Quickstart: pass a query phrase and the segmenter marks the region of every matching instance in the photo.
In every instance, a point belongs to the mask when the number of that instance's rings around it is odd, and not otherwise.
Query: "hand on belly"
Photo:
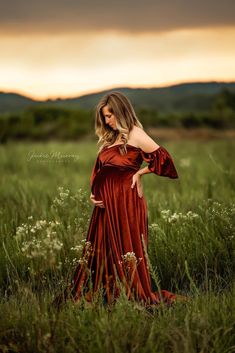
[[[100,207],[101,208],[105,208],[105,207],[102,200],[95,200],[95,194],[94,196],[91,192],[90,198],[91,202],[96,206]]]

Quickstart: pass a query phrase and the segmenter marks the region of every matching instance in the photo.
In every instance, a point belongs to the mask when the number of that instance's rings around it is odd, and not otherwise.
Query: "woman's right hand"
[[[99,201],[95,200],[94,196],[95,197],[91,192],[90,198],[91,202],[96,206],[103,208],[105,208],[104,203],[103,205],[103,201]]]

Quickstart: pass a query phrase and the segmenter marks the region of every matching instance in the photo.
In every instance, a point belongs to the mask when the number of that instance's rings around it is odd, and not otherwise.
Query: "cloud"
[[[211,29],[183,30],[158,34],[142,34],[137,36],[122,34],[105,33],[87,34],[38,35],[34,37],[24,36],[8,36],[2,39],[0,49],[1,53],[0,60],[0,90],[15,91],[40,99],[51,97],[62,97],[75,96],[104,89],[123,86],[138,87],[146,87],[172,84],[181,82],[215,80],[235,80],[235,48],[232,41],[235,36],[235,29],[224,28],[217,31]]]
[[[209,27],[216,26],[235,26],[235,0],[199,0],[195,1],[183,0],[167,0],[163,1],[153,0],[139,1],[141,0],[121,0],[117,1],[103,0],[98,1],[72,0],[43,0],[35,2],[31,0],[14,0],[2,1],[0,4],[0,34],[15,33],[56,33],[92,31],[105,31],[110,30],[135,34],[146,32],[159,32],[172,31],[177,29]]]

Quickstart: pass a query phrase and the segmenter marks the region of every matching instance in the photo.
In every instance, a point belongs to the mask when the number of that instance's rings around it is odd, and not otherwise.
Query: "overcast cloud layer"
[[[218,26],[235,26],[235,0],[199,0],[195,1],[183,0],[176,0],[172,1],[168,0],[161,1],[155,0],[122,0],[116,1],[104,0],[96,1],[74,0],[42,0],[37,2],[30,0],[0,0],[0,33],[35,33],[62,32],[91,31],[112,30],[135,33],[142,32],[157,32],[188,28],[196,28]]]

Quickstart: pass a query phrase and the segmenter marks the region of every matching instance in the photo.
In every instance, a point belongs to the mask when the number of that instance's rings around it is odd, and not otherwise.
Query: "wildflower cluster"
[[[154,230],[159,230],[160,228],[160,227],[157,223],[153,223],[151,224],[147,227],[151,230],[156,231]]]
[[[209,218],[214,219],[212,218],[218,217],[225,220],[230,220],[233,218],[234,220],[235,212],[235,203],[233,203],[230,205],[224,205],[221,203],[217,201],[213,201],[212,199],[208,199],[207,202],[209,203],[207,206],[206,212]]]
[[[122,255],[121,256],[123,260],[124,261],[119,261],[119,264],[122,264],[123,262],[127,264],[138,264],[142,259],[143,258],[138,258],[138,261],[134,252],[127,252],[126,254]]]
[[[83,249],[83,253],[82,256],[77,257],[73,259],[73,264],[87,265],[88,263],[89,258],[91,254],[92,250],[93,249],[90,241],[86,241],[86,239],[84,239],[80,242],[84,243],[82,245],[78,245],[74,247],[71,247],[71,250],[78,252],[82,249]]]
[[[232,240],[235,239],[235,204],[234,202],[229,205],[225,205],[217,201],[212,201],[214,200],[208,198],[206,208],[204,204],[201,206],[205,208],[205,214],[208,220],[212,226],[217,225],[217,229],[220,229],[220,235],[222,235],[228,239],[228,240]]]
[[[76,194],[72,194],[69,189],[64,189],[64,187],[63,186],[59,186],[58,189],[58,197],[55,197],[55,198],[52,203],[52,208],[58,209],[56,208],[62,208],[68,205],[69,204],[74,203],[82,205],[85,207],[85,206],[89,206],[89,203],[87,193],[80,188],[78,190]]]
[[[169,210],[162,210],[161,213],[161,217],[169,223],[175,223],[179,221],[188,221],[199,218],[200,217],[198,214],[191,211],[189,211],[185,214],[181,213],[182,212],[176,213],[178,212],[171,213],[171,211]]]
[[[17,242],[22,241],[20,246],[20,250],[25,257],[31,259],[35,259],[48,260],[48,263],[53,264],[56,262],[56,256],[63,246],[63,244],[58,238],[57,233],[58,229],[57,229],[60,224],[57,220],[53,221],[41,220],[37,220],[34,224],[27,223],[23,223],[17,227],[15,237]],[[28,220],[32,221],[33,217],[29,215]]]
[[[57,197],[53,200],[53,204],[52,207],[56,207],[55,208],[59,206],[60,207],[66,206],[67,202],[71,195],[70,194],[70,190],[66,189],[65,191],[63,187],[58,187],[59,197]]]
[[[79,252],[83,247],[83,245],[76,245],[75,247],[71,247],[70,250],[77,252]]]
[[[89,222],[90,212],[90,207],[89,198],[86,192],[80,187],[76,193],[71,193],[70,189],[66,189],[61,186],[58,189],[58,196],[53,199],[51,206],[52,211],[56,213],[61,219],[66,219],[69,224],[67,229],[76,232],[85,233],[87,228],[87,223]]]
[[[46,232],[46,234],[55,235],[56,235],[56,229],[61,223],[56,220],[54,221],[41,220],[37,220],[34,224],[27,223],[23,223],[19,226],[16,229],[16,235],[15,235],[17,240],[21,240],[33,234],[38,234],[42,232]],[[33,219],[31,215],[28,218],[29,221]]]
[[[133,261],[137,263],[137,259],[134,252],[127,252],[126,254],[122,255],[123,260],[126,262]]]
[[[43,258],[46,260],[50,259],[50,260],[54,257],[55,253],[56,252],[60,251],[63,246],[63,243],[58,240],[59,239],[52,238],[50,234],[48,234],[46,238],[42,239],[38,239],[34,237],[29,241],[23,242],[21,249],[22,253],[28,258],[32,259],[33,258],[39,258],[37,257]]]
[[[120,266],[124,265],[123,266],[123,269],[125,274],[125,278],[127,281],[129,286],[132,287],[132,285],[134,278],[135,272],[136,274],[137,267],[142,259],[143,258],[137,258],[134,252],[127,252],[126,254],[122,255],[121,254],[122,260],[123,261],[119,261]]]

